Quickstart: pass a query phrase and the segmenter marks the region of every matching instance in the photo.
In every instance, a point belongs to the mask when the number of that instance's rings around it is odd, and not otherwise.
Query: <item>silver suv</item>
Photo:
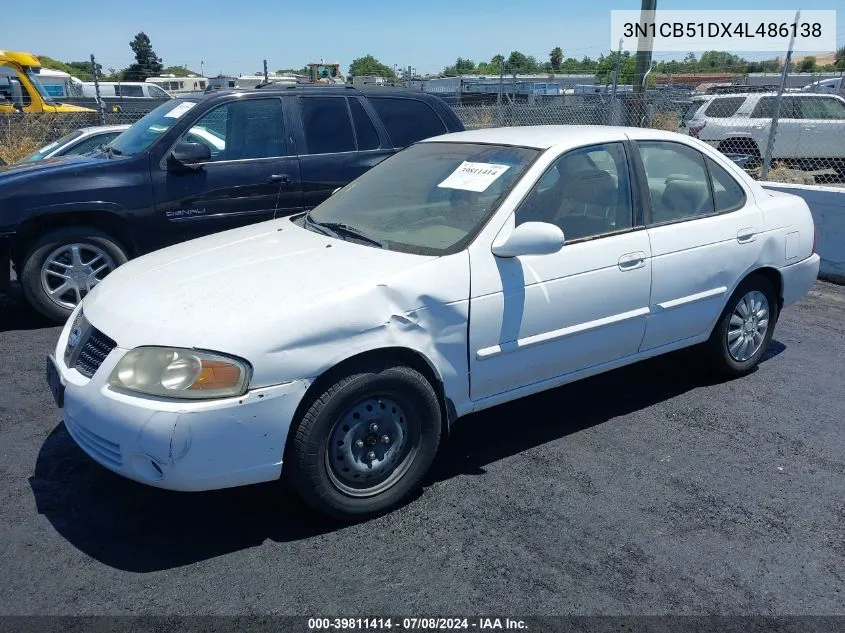
[[[837,95],[806,93],[783,94],[772,157],[802,168],[832,167],[841,173],[845,163],[845,99]],[[683,117],[682,126],[686,127],[689,134],[705,141],[725,153],[749,155],[758,160],[764,153],[768,139],[776,98],[774,93],[740,93],[694,97]]]

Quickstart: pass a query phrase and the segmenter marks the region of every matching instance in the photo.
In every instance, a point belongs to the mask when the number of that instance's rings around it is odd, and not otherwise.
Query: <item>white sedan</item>
[[[694,138],[655,130],[600,127],[551,126],[476,130],[432,138],[388,158],[311,211],[197,239],[129,261],[99,284],[72,314],[47,365],[48,380],[71,436],[94,460],[117,473],[146,484],[176,490],[207,490],[285,478],[310,505],[343,520],[371,516],[397,506],[419,487],[452,423],[466,414],[697,343],[716,368],[735,377],[751,371],[767,350],[780,310],[801,298],[813,285],[819,269],[812,216],[800,197],[766,191],[720,153]]]

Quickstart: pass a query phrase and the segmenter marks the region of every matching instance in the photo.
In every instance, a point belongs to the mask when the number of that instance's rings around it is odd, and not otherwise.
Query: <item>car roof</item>
[[[478,143],[526,147],[542,150],[557,146],[567,146],[574,147],[605,142],[622,141],[632,138],[640,140],[652,139],[657,140],[671,140],[688,139],[688,136],[673,132],[643,128],[615,126],[585,125],[543,125],[539,126],[527,126],[490,128],[451,133],[430,138],[421,142],[445,142]]]

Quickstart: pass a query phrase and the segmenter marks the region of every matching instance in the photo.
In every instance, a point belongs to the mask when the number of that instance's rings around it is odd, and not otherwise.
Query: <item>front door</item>
[[[841,138],[841,132],[845,118],[845,103],[837,97],[831,96],[800,96],[794,98],[798,105],[797,110],[800,117],[800,132],[798,157],[814,159],[827,159],[838,158],[843,155],[843,144]],[[820,170],[833,167],[832,161],[817,160],[810,163],[807,167]]]
[[[653,275],[649,317],[641,351],[651,350],[708,334],[720,313],[734,284],[743,277],[757,259],[760,245],[758,235],[763,229],[763,217],[751,197],[733,176],[709,157],[685,144],[666,141],[643,141],[637,143],[649,189],[650,209],[647,215],[648,233],[651,245]]]
[[[152,167],[156,208],[164,243],[172,243],[273,218],[278,208],[288,209],[292,212],[303,207],[298,158],[289,150],[281,99],[275,98],[251,98],[225,103],[201,115],[182,136],[181,140],[205,144],[212,151],[210,160],[192,168],[175,170],[157,166]]]
[[[566,243],[560,251],[551,255],[498,258],[485,249],[471,255],[472,282],[470,332],[471,398],[477,402],[516,389],[548,381],[584,369],[608,363],[636,353],[644,334],[651,282],[651,259],[648,235],[638,221],[640,202],[634,203],[626,149],[623,143],[609,143],[572,150],[559,157],[516,210],[514,224],[536,221],[556,223],[563,230]]]

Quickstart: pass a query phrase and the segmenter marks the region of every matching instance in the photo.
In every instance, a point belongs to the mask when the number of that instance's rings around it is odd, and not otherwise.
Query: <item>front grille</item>
[[[91,378],[111,351],[116,346],[116,342],[109,337],[92,326],[90,332],[84,345],[79,353],[75,364],[75,368],[86,377]]]
[[[80,311],[71,328],[64,357],[67,367],[73,367],[83,375],[91,379],[108,355],[116,345],[115,341],[90,324]]]

